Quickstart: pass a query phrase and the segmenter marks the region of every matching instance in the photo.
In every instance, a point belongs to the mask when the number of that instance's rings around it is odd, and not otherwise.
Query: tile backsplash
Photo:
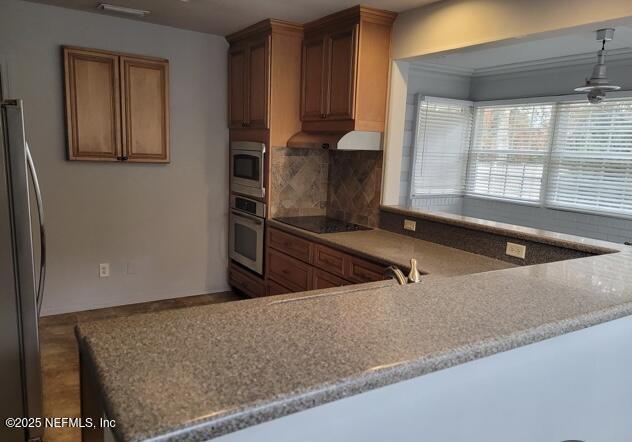
[[[327,201],[328,165],[328,152],[320,149],[309,149],[274,147],[271,153],[271,168],[270,185],[272,189],[270,204],[270,215],[274,217],[295,216],[326,215]]]
[[[327,215],[339,219],[372,227],[377,227],[379,220],[379,208],[381,192],[382,164],[382,151],[329,151],[329,173]]]
[[[295,216],[326,215],[346,221],[374,227],[378,226],[382,168],[382,151],[327,151],[318,149],[285,148],[275,147],[272,151],[270,184],[271,188],[270,215],[274,217]]]

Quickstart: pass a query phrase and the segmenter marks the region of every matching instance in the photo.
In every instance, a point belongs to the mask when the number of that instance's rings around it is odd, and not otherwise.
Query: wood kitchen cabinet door
[[[303,291],[311,289],[313,274],[313,267],[308,264],[301,262],[274,249],[268,249],[267,257],[268,277],[285,287],[297,291]]]
[[[352,130],[380,132],[384,130],[390,61],[390,32],[396,14],[359,5],[310,22],[304,25],[305,42],[303,59],[302,130],[306,132],[318,131],[323,132],[345,132]],[[322,65],[316,66],[316,61],[322,53]],[[322,68],[323,76],[322,82],[316,71],[321,72],[318,68]],[[321,90],[322,96],[317,94],[316,89]]]
[[[169,107],[169,93],[168,89],[169,81],[168,62],[159,60],[122,56],[120,60],[121,68],[121,99],[122,111],[123,155],[125,160],[132,162],[147,162],[164,163],[170,161]]]
[[[337,120],[353,118],[354,96],[355,92],[356,42],[356,25],[355,25],[331,34],[326,37],[327,46],[326,87],[326,97],[325,118]]]
[[[342,277],[345,276],[345,263],[348,255],[345,254],[337,250],[319,244],[315,244],[313,265],[328,272]]]
[[[230,49],[228,57],[229,75],[229,128],[240,128],[244,127],[246,119],[246,92],[247,70],[247,46],[242,46]]]
[[[319,37],[304,41],[303,48],[302,77],[302,100],[301,119],[305,121],[312,120],[320,120],[324,117],[325,111],[325,103],[326,87],[325,80],[326,76],[325,71],[325,39],[321,36],[317,36]]]
[[[109,53],[65,47],[63,51],[64,56],[68,159],[73,160],[118,161],[122,153],[120,122],[119,63],[119,57]]]
[[[343,279],[316,268],[313,273],[313,278],[312,289],[322,289],[339,287],[351,284],[349,282]]]
[[[247,61],[247,92],[245,126],[249,128],[268,128],[269,84],[269,35],[257,41],[253,41],[249,46]]]

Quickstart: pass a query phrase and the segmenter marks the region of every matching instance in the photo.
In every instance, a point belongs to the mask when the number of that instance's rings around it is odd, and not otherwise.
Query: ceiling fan
[[[605,49],[606,41],[612,41],[615,29],[609,28],[596,30],[596,39],[602,41],[602,48],[598,52],[598,60],[593,69],[591,77],[586,79],[585,85],[574,89],[577,92],[586,92],[589,102],[593,104],[600,104],[605,97],[607,91],[615,91],[620,89],[620,86],[612,85],[608,81],[605,61],[607,53]]]

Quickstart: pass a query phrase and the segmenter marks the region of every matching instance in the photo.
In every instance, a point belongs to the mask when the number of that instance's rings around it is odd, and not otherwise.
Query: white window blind
[[[529,202],[539,203],[545,165],[550,147],[553,103],[483,106],[475,108],[474,133],[470,150],[466,194]]]
[[[429,97],[418,98],[416,130],[411,175],[411,187],[410,194],[412,198],[433,195],[439,195],[462,194],[465,187],[465,178],[472,123],[472,102]]]
[[[621,100],[607,101],[597,105],[590,104],[585,101],[559,104],[555,134],[552,147],[548,189],[546,202],[548,206],[628,215],[632,215],[632,99]]]

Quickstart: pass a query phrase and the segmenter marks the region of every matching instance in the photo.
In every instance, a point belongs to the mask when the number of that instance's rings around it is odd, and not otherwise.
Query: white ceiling
[[[555,60],[587,54],[595,57],[601,43],[596,40],[595,31],[590,29],[577,30],[567,33],[544,36],[533,38],[499,42],[491,45],[460,50],[455,52],[425,56],[414,61],[421,65],[432,64],[475,73],[498,67],[505,66],[528,64],[545,60]],[[616,24],[615,29],[614,40],[607,43],[606,48],[614,53],[625,53],[632,48],[632,24]]]
[[[300,23],[304,23],[358,4],[360,0],[99,0],[28,0],[34,2],[43,3],[102,14],[117,15],[97,10],[98,3],[105,3],[152,11],[149,15],[138,20],[191,30],[221,35],[226,35],[267,18],[273,18]],[[364,0],[363,5],[399,12],[437,1],[438,0]]]

